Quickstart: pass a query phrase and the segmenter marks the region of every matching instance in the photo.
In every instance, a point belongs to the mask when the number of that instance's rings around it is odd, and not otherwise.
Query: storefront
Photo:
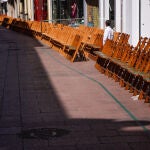
[[[34,20],[40,21],[43,20],[47,20],[48,18],[47,2],[47,0],[34,0]]]
[[[52,0],[52,22],[62,23],[66,24],[77,23],[81,23],[83,19],[83,1],[81,0]]]
[[[105,27],[105,21],[109,19],[110,20],[111,20],[113,27],[115,23],[115,0],[91,0],[93,1],[89,0],[84,0],[85,2],[85,21],[88,26],[91,26],[103,28]]]
[[[98,27],[99,25],[99,1],[97,0],[91,0],[93,1],[89,0],[86,0],[87,6],[87,11],[86,9],[87,13],[87,25],[89,26],[93,26]]]
[[[113,24],[114,30],[118,32],[122,32],[130,34],[130,43],[135,45],[139,39],[140,36],[146,37],[150,38],[150,27],[149,29],[150,23],[149,19],[150,9],[150,0],[94,0],[7,0],[0,0],[1,8],[0,14],[6,14],[12,17],[18,17],[22,19],[31,20],[45,21],[61,23],[68,24],[83,24],[90,26],[98,27],[104,29],[105,27],[105,20],[110,19]]]
[[[8,10],[7,9],[7,4],[8,0],[1,0],[0,3],[0,12],[1,14],[5,14],[6,15]]]

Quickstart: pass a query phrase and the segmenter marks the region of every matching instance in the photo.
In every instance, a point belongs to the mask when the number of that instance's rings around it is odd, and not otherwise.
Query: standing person
[[[77,14],[77,5],[75,0],[74,0],[72,5],[71,6],[71,18],[76,18]]]
[[[103,42],[103,46],[108,38],[109,39],[112,40],[113,38],[113,30],[110,25],[111,25],[111,24],[110,20],[106,20],[105,24],[106,26],[104,31]]]
[[[75,23],[75,19],[77,16],[77,4],[75,0],[74,0],[71,6],[71,19],[72,19],[71,23],[74,24]]]

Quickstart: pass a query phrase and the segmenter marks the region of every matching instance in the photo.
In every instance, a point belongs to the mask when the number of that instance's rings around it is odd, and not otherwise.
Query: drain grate
[[[40,128],[36,129],[31,129],[22,131],[20,134],[18,134],[20,138],[27,139],[43,139],[48,140],[49,138],[60,137],[61,137],[70,133],[70,131],[65,129],[51,128]]]

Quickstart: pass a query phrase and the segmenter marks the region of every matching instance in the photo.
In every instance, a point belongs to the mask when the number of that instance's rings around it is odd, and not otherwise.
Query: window
[[[93,26],[98,27],[99,25],[99,4],[98,0],[91,0],[93,1],[90,0],[85,1],[87,2],[87,15],[88,19],[87,17],[88,25],[89,26]]]
[[[81,0],[52,0],[52,16],[53,22],[61,23],[66,24],[71,24],[72,22],[72,15],[73,3],[75,3],[75,7],[74,8],[75,12],[74,17],[73,17],[75,21],[74,23],[80,23],[83,17],[83,1]]]

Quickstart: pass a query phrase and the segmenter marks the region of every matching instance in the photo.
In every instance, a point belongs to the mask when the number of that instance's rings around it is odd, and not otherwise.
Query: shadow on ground
[[[0,94],[0,149],[5,150],[28,150],[49,149],[54,150],[58,149],[79,150],[109,149],[113,150],[118,149],[125,149],[139,150],[145,148],[150,149],[150,142],[148,136],[148,132],[143,126],[150,124],[150,121],[133,121],[129,120],[123,121],[102,118],[96,119],[88,118],[90,119],[82,118],[74,119],[68,118],[65,108],[63,106],[58,92],[55,88],[47,71],[43,65],[43,61],[41,56],[43,45],[33,38],[11,31],[5,29],[1,27],[0,30]],[[58,68],[52,68],[55,69],[59,72]]]

